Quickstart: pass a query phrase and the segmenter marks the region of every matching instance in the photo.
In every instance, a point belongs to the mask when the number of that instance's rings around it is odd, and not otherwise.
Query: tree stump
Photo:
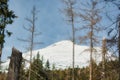
[[[12,53],[10,59],[9,67],[8,71],[7,80],[19,80],[19,75],[22,61],[22,53],[16,49],[14,48],[12,48]]]

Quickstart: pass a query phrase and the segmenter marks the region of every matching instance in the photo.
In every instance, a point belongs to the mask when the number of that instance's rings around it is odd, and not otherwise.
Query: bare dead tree
[[[114,51],[114,53],[118,52],[118,55],[119,59],[118,57],[119,63],[118,71],[119,69],[118,73],[119,77],[118,80],[120,80],[120,13],[117,15],[116,14],[117,17],[115,21],[112,23],[117,25],[113,28],[111,24],[109,27],[106,27],[109,29],[108,34],[109,37],[111,37],[107,42],[107,44],[110,44],[110,48],[111,47],[115,46],[114,47],[116,46],[117,48],[118,49]],[[103,0],[108,3],[109,3],[109,2],[113,4],[113,6],[116,6],[120,12],[120,2],[119,0]],[[115,34],[111,36],[112,33],[113,33]],[[109,15],[109,17],[110,17],[110,16]],[[112,20],[112,19],[111,18],[111,20]]]
[[[78,11],[80,11],[78,15],[79,15],[80,19],[82,19],[82,22],[83,20],[85,24],[83,24],[83,26],[79,28],[78,32],[79,31],[84,30],[84,34],[86,35],[84,35],[79,38],[81,43],[85,42],[90,43],[90,50],[89,48],[90,52],[90,67],[89,65],[90,71],[89,80],[93,80],[93,58],[92,58],[94,50],[94,45],[99,42],[97,38],[98,38],[98,33],[101,29],[98,25],[99,21],[100,23],[101,18],[100,14],[98,13],[100,13],[100,9],[98,8],[97,7],[97,6],[99,2],[98,1],[100,0],[90,0],[89,2],[85,1],[87,2],[81,3],[81,8],[79,8],[80,10]],[[86,30],[87,33],[85,33]]]
[[[105,68],[105,56],[107,53],[107,48],[106,44],[107,40],[106,38],[103,38],[102,43],[102,79],[100,80],[105,80],[106,77],[104,76],[106,75]]]
[[[37,31],[36,26],[37,16],[36,16],[38,11],[37,11],[35,6],[34,6],[31,12],[32,16],[32,18],[26,18],[26,21],[28,21],[30,25],[31,26],[27,27],[23,26],[24,29],[28,32],[30,32],[29,37],[27,39],[23,39],[19,38],[17,39],[23,42],[26,42],[30,45],[27,47],[30,52],[30,62],[29,73],[28,80],[30,80],[31,75],[31,71],[32,57],[32,52],[36,44],[42,44],[42,42],[37,42],[36,43],[35,38],[41,34],[41,33]]]
[[[74,19],[75,15],[74,10],[75,0],[63,0],[64,4],[65,2],[66,8],[64,10],[66,14],[66,15],[68,18],[67,22],[68,21],[70,24],[71,22],[72,32],[72,43],[73,41],[72,50],[72,80],[75,80],[74,68],[75,62],[75,45],[74,47],[75,41],[75,26],[74,28],[75,24],[75,20]]]
[[[10,58],[10,62],[8,72],[7,79],[5,80],[19,80],[20,68],[21,68],[22,58],[22,53],[16,49],[14,48],[12,48],[12,54]]]

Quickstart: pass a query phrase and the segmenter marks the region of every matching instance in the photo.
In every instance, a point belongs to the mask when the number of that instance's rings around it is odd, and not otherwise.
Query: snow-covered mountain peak
[[[71,46],[72,45],[72,41],[68,40],[62,40],[64,41],[60,41],[53,44],[47,47],[51,47],[60,46]]]
[[[44,57],[44,64],[48,59],[51,65],[54,64],[55,64],[56,68],[65,68],[72,67],[72,41],[66,40],[62,40],[64,41],[57,42],[45,48],[40,49],[36,50],[34,50],[32,55],[33,55],[34,58],[37,55],[38,51],[40,55]],[[75,66],[77,66],[81,67],[89,65],[89,61],[90,57],[89,47],[87,46],[82,46],[75,44]],[[101,57],[101,48],[98,47],[96,48],[98,52],[93,53],[93,58],[98,62],[100,62],[102,60]],[[23,58],[27,59],[28,61],[30,57],[30,52],[26,52],[28,53],[23,53]],[[8,66],[8,62],[4,63],[1,65],[5,66]],[[29,63],[26,63],[26,67],[30,66],[29,65]]]

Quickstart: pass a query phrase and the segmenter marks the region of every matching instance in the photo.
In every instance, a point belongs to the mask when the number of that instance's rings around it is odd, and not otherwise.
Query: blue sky
[[[63,13],[59,10],[62,9],[63,5],[61,1],[62,0],[10,0],[9,3],[9,8],[14,11],[14,12],[18,18],[16,19],[15,20],[13,24],[7,26],[7,30],[8,30],[14,33],[13,34],[10,38],[6,38],[6,41],[5,46],[3,50],[2,60],[6,60],[8,58],[6,57],[11,55],[11,51],[12,47],[14,47],[23,52],[25,51],[24,48],[25,46],[26,48],[26,44],[17,40],[17,38],[23,38],[27,37],[28,33],[23,29],[23,25],[27,26],[28,23],[26,22],[25,18],[31,16],[31,13],[30,13],[34,5],[38,8],[36,9],[39,10],[39,13],[37,14],[38,20],[36,23],[36,24],[38,31],[42,32],[42,35],[39,36],[39,41],[43,42],[44,44],[38,46],[36,49],[42,48],[47,46],[55,42],[61,41],[62,40],[69,39],[71,35],[71,27],[66,21],[66,17],[65,19],[64,13]],[[109,20],[108,20],[104,19],[106,17],[104,17],[102,23],[104,23],[106,25],[108,25]],[[115,14],[115,12],[111,12],[114,14]],[[115,10],[115,8],[112,9]],[[110,10],[109,10],[110,12],[112,11]],[[107,21],[103,21],[105,20]],[[104,22],[108,22],[106,23]]]
[[[6,37],[6,41],[5,46],[3,51],[2,60],[4,60],[9,56],[11,55],[11,51],[12,47],[14,47],[23,52],[26,50],[22,49],[27,46],[22,42],[18,41],[17,38],[26,38],[28,33],[23,29],[23,25],[27,26],[28,22],[26,22],[25,18],[31,16],[31,13],[30,13],[33,7],[34,4],[39,12],[37,15],[38,19],[36,23],[36,24],[38,31],[42,32],[42,35],[39,36],[39,40],[42,42],[44,42],[45,43],[40,45],[36,48],[41,48],[49,45],[53,43],[61,40],[68,39],[70,36],[70,27],[68,27],[63,16],[63,14],[60,10],[61,6],[62,7],[61,3],[62,4],[60,0],[29,0],[10,0],[9,3],[9,8],[14,11],[14,12],[18,17],[19,18],[15,19],[13,24],[7,26],[7,30],[8,30],[14,33],[13,34],[11,37],[7,38]]]

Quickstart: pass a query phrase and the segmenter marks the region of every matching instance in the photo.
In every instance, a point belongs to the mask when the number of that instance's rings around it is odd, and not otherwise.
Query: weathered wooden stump
[[[8,71],[7,80],[19,80],[19,75],[22,61],[22,53],[16,49],[14,48],[12,48],[12,53],[10,58],[10,62]]]

